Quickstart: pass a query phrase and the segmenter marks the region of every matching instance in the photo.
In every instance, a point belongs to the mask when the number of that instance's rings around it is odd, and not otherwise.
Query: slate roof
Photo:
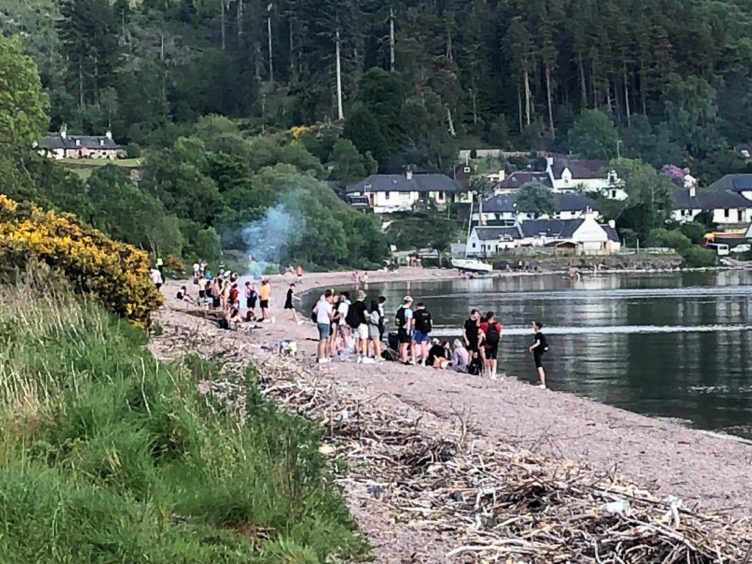
[[[740,193],[746,191],[752,191],[752,174],[730,174],[724,176],[711,185],[709,189],[716,191],[728,191]]]
[[[555,193],[557,211],[567,211],[571,212],[578,211],[584,211],[588,208],[595,211],[599,210],[597,202],[590,198],[579,194],[563,193]],[[483,213],[512,213],[516,212],[515,202],[517,201],[518,194],[501,194],[492,197],[483,202]]]
[[[691,198],[688,189],[684,188],[676,188],[673,193],[673,209],[677,210],[690,209],[710,210],[717,209],[729,209],[752,208],[752,202],[739,194],[731,191],[697,191],[695,197]]]
[[[109,136],[96,136],[68,135],[64,138],[60,135],[54,136],[45,136],[39,142],[39,146],[47,148],[52,150],[57,149],[69,149],[74,150],[84,148],[92,150],[113,149],[118,149],[119,146]]]
[[[551,182],[548,173],[537,171],[517,171],[511,173],[508,177],[494,186],[494,189],[519,189],[522,185],[533,182],[537,182],[545,185],[551,188]]]
[[[578,160],[554,158],[552,168],[553,175],[557,179],[561,179],[564,169],[568,168],[572,175],[572,180],[583,179],[599,179],[604,177],[603,170],[608,164],[608,161],[598,160]]]
[[[549,238],[556,238],[567,239],[571,238],[576,231],[582,224],[585,220],[583,217],[576,219],[569,219],[565,220],[557,219],[547,219],[527,220],[519,223],[520,229],[524,237],[536,237],[542,234]]]
[[[601,226],[607,234],[610,241],[617,242],[621,242],[621,240],[616,229],[607,224],[601,224]]]
[[[363,193],[368,192],[454,192],[460,192],[465,191],[460,184],[444,174],[422,174],[414,173],[409,180],[406,175],[398,174],[379,174],[373,175],[355,184],[348,186],[346,190],[348,193],[357,192]]]
[[[485,226],[477,226],[474,228],[479,240],[483,241],[494,240],[499,240],[505,236],[515,239],[521,239],[519,228],[516,226],[507,227]]]

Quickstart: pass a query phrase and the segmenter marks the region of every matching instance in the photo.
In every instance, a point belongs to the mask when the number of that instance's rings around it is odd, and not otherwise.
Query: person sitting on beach
[[[228,330],[232,328],[237,329],[242,320],[240,313],[239,301],[235,303],[230,305],[224,315],[220,320],[219,324],[220,328]]]
[[[193,305],[197,302],[188,294],[186,286],[181,286],[180,290],[176,293],[176,299]]]
[[[455,339],[453,343],[454,347],[452,354],[452,365],[455,371],[466,373],[467,371],[470,358],[470,353],[460,339]]]
[[[446,369],[449,364],[449,360],[448,358],[449,354],[447,351],[448,344],[443,346],[439,339],[435,338],[431,340],[431,346],[428,350],[427,360],[424,361],[423,364],[438,369]]]

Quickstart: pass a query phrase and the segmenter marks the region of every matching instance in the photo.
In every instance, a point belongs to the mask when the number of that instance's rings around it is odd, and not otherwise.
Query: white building
[[[618,177],[614,170],[608,170],[608,162],[597,160],[577,160],[554,157],[548,157],[546,170],[554,190],[558,192],[580,191],[591,192],[597,192],[606,197],[620,201],[627,198],[627,194],[623,187],[623,182]]]
[[[496,254],[501,251],[524,247],[539,247],[565,248],[581,254],[609,254],[621,250],[620,239],[613,224],[605,225],[599,224],[591,213],[581,218],[560,220],[554,219],[543,219],[519,221],[512,227],[475,226],[467,242],[466,249],[466,256],[488,256]]]
[[[482,205],[475,209],[472,215],[472,221],[481,222],[481,206],[482,208],[482,222],[502,222],[508,226],[518,221],[535,219],[528,214],[518,211],[516,202],[518,195],[514,193],[505,193],[494,196],[483,201]],[[597,202],[588,197],[579,194],[569,193],[555,193],[556,211],[552,216],[544,215],[540,219],[574,219],[582,217],[591,212],[597,220],[599,215]]]
[[[54,136],[45,136],[34,146],[40,154],[58,160],[66,158],[70,159],[83,158],[116,160],[120,147],[114,142],[112,134],[109,130],[102,136],[69,135],[64,125],[59,134]]]
[[[417,203],[431,203],[440,208],[451,202],[471,202],[474,195],[458,182],[442,174],[421,174],[408,171],[404,175],[392,174],[376,174],[348,187],[346,193],[349,199],[361,201],[366,197],[369,207],[376,213],[387,213],[412,210]]]
[[[681,223],[693,221],[701,214],[706,214],[711,222],[720,225],[729,225],[752,222],[752,201],[735,192],[722,190],[718,191],[699,191],[693,186],[689,188],[678,188],[673,191],[673,204],[672,219]]]
[[[711,191],[724,192],[733,192],[740,195],[749,200],[752,200],[752,174],[731,174],[724,176],[709,187]]]

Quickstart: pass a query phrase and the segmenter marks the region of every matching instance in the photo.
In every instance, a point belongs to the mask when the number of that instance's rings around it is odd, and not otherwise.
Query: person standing
[[[302,266],[298,265],[296,268],[296,273],[299,285],[300,284],[302,284],[303,274],[304,272]]]
[[[198,262],[194,262],[192,266],[193,279],[193,283],[197,285],[199,281],[200,273],[200,265]]]
[[[287,292],[284,309],[292,312],[292,319],[298,324],[298,316],[293,304],[293,300],[298,298],[294,295],[295,283],[291,283]]]
[[[259,300],[262,316],[262,322],[269,322],[271,321],[269,312],[271,296],[271,287],[268,278],[262,278],[259,294]]]
[[[498,349],[501,338],[502,327],[500,323],[495,319],[494,312],[488,311],[485,318],[480,324],[480,331],[483,357],[484,361],[484,375],[494,380],[497,378],[497,367]]]
[[[382,318],[378,302],[372,299],[370,307],[370,312],[368,315],[368,322],[369,340],[370,344],[373,348],[375,360],[381,362],[381,330]]]
[[[355,350],[357,357],[357,362],[362,362],[362,359],[368,356],[368,347],[369,333],[367,315],[368,309],[365,303],[367,295],[363,290],[359,290],[357,294],[357,299],[351,306],[348,317],[348,323],[354,331],[356,337]]]
[[[395,321],[398,328],[398,337],[400,353],[400,361],[405,364],[409,364],[408,349],[412,348],[413,362],[415,364],[415,349],[414,345],[411,346],[412,341],[413,319],[413,312],[411,308],[413,301],[410,296],[404,296],[402,305],[398,309],[395,317]]]
[[[529,347],[529,351],[533,353],[534,362],[539,380],[539,387],[545,389],[546,387],[546,377],[544,368],[542,362],[542,357],[548,350],[548,346],[546,336],[542,333],[543,325],[541,322],[533,321],[534,340],[533,345]]]
[[[464,324],[463,331],[463,340],[472,360],[477,358],[479,354],[479,330],[480,314],[477,309],[472,309],[469,317]]]
[[[386,297],[381,295],[378,299],[378,309],[380,317],[379,326],[379,340],[383,343],[383,338],[385,331],[385,307]]]
[[[430,333],[432,329],[432,320],[430,312],[426,308],[424,302],[419,302],[417,305],[413,315],[414,323],[413,337],[414,349],[417,353],[418,346],[421,351],[421,365],[425,366],[429,355],[429,349]]]
[[[245,293],[247,312],[247,318],[250,320],[255,320],[255,309],[258,296],[254,286],[252,285],[250,281],[245,281]]]
[[[343,348],[347,348],[349,345],[348,341],[349,341],[351,334],[351,329],[347,321],[351,305],[352,305],[349,299],[349,292],[345,291],[340,294],[340,302],[337,310],[338,314],[338,325]]]
[[[321,364],[330,362],[330,353],[329,340],[331,328],[331,320],[333,316],[332,304],[333,298],[333,292],[327,289],[315,307],[314,312],[316,319],[319,336],[319,341],[317,349],[317,362]]]
[[[161,271],[157,268],[152,268],[150,271],[150,277],[155,286],[157,290],[161,290],[160,289],[164,283],[163,278]]]

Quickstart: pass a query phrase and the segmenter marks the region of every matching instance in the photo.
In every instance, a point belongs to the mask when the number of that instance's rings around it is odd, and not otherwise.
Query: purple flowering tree
[[[686,174],[685,170],[675,165],[671,164],[667,164],[662,167],[661,171],[661,175],[667,178],[673,183],[680,186],[684,185],[684,178]]]

